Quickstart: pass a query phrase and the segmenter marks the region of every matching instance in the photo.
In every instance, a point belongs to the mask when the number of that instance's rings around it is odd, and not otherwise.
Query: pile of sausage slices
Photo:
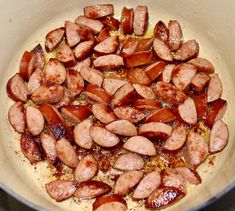
[[[209,155],[221,151],[227,144],[229,133],[228,129],[222,118],[226,110],[227,102],[220,98],[222,93],[222,85],[218,74],[214,74],[214,67],[208,60],[198,57],[199,45],[195,40],[183,41],[181,26],[176,20],[170,20],[167,27],[162,21],[158,21],[150,38],[144,38],[148,25],[148,7],[139,5],[134,9],[123,8],[120,21],[113,17],[114,9],[111,4],[85,6],[83,15],[77,17],[75,22],[66,21],[63,27],[52,30],[45,37],[45,52],[55,52],[54,58],[46,59],[44,51],[40,44],[29,51],[25,51],[21,59],[19,72],[9,79],[6,87],[8,95],[15,103],[10,107],[8,115],[10,124],[17,132],[22,134],[20,143],[22,151],[31,164],[47,160],[50,166],[57,169],[58,178],[44,186],[51,198],[60,201],[73,197],[82,200],[95,198],[92,210],[101,211],[107,210],[118,211],[127,210],[126,195],[143,202],[146,208],[161,209],[173,204],[185,196],[187,192],[186,186],[190,184],[197,185],[202,182],[196,170],[199,165],[204,162]],[[110,169],[116,169],[119,174],[113,176],[113,185],[98,180],[96,175],[102,172],[109,173]],[[74,180],[61,179],[59,175],[62,165],[74,169]],[[159,168],[161,158],[166,164]]]

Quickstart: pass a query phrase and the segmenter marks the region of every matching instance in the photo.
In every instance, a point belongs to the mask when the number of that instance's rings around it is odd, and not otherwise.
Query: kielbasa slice
[[[176,20],[170,20],[168,24],[169,33],[169,37],[168,44],[171,50],[171,51],[175,51],[178,50],[182,42],[182,36],[183,38],[181,27],[178,21]]]
[[[168,123],[174,121],[176,119],[176,115],[172,110],[172,109],[166,107],[161,109],[160,109],[154,112],[148,116],[145,120],[145,122],[157,122]]]
[[[75,57],[73,52],[71,48],[67,44],[63,43],[62,45],[61,43],[57,49],[56,54],[56,58],[61,62],[67,67],[70,67],[75,65],[76,63]]]
[[[27,84],[28,95],[30,95],[37,89],[42,85],[45,84],[46,80],[45,76],[42,70],[40,69],[36,69],[32,74],[29,79],[28,83]]]
[[[127,81],[118,79],[107,78],[106,77],[103,81],[102,87],[112,96],[118,89],[127,83],[128,83]]]
[[[65,33],[65,29],[62,27],[60,28],[58,28],[51,31],[47,34],[45,40],[46,38],[45,43],[45,48],[47,52],[50,52],[56,48],[62,41]]]
[[[105,124],[109,124],[111,122],[115,121],[117,119],[113,112],[112,111],[112,110],[107,107],[107,105],[99,103],[96,103],[92,105],[92,112],[95,117],[100,121]]]
[[[115,53],[117,50],[119,46],[119,40],[118,36],[110,36],[112,37],[108,37],[95,46],[94,49],[95,52],[100,55],[109,54]]]
[[[178,168],[174,168],[174,171],[181,176],[186,184],[192,184],[197,185],[201,183],[201,179],[198,173],[195,171],[189,168],[185,167],[176,167]]]
[[[137,6],[134,13],[134,20],[133,22],[134,34],[140,36],[144,35],[146,31],[148,23],[148,8],[145,6]]]
[[[223,89],[221,80],[220,79],[218,75],[219,74],[215,74],[215,75],[211,77],[208,87],[207,94],[207,101],[210,102],[214,101],[220,98],[222,94]]]
[[[187,62],[194,65],[195,67],[196,65],[197,71],[204,72],[209,74],[214,73],[215,70],[214,67],[211,62],[206,59],[198,57],[193,59],[192,59],[189,61]]]
[[[71,47],[75,46],[76,45],[80,42],[81,39],[78,33],[77,32],[78,28],[79,29],[81,28],[76,24],[70,21],[65,21],[65,31],[67,44]]]
[[[166,65],[162,73],[162,81],[167,82],[165,83],[170,83],[171,81],[173,71],[175,67],[175,65],[173,64],[170,64]]]
[[[152,63],[152,59],[153,55],[151,51],[139,51],[125,57],[124,58],[125,67],[129,68],[138,67],[151,64]]]
[[[153,81],[161,75],[166,65],[167,64],[163,61],[158,61],[150,65],[145,68],[145,73],[150,80]]]
[[[88,67],[82,66],[84,67],[81,67],[80,73],[83,79],[91,84],[96,85],[99,87],[101,87],[102,83],[103,83],[104,77],[103,73],[98,70],[94,69],[95,68]]]
[[[201,93],[206,87],[209,81],[210,81],[210,77],[207,73],[201,72],[200,72],[196,74],[195,75],[192,79],[191,82],[191,86],[197,93]]]
[[[153,44],[154,51],[158,57],[162,59],[162,60],[169,61],[173,61],[173,57],[169,48],[163,41],[157,38],[155,38]]]
[[[154,28],[154,37],[155,37],[159,39],[164,42],[166,42],[168,39],[169,35],[169,31],[167,27],[164,22],[160,20],[160,21],[157,22]]]
[[[90,40],[89,41],[85,41],[78,44],[74,49],[74,54],[77,60],[80,61],[84,60],[85,58],[89,56],[94,46],[94,41]]]
[[[96,19],[111,15],[113,15],[114,11],[113,5],[111,4],[97,4],[95,5],[91,5],[84,7],[84,15],[89,18]]]
[[[134,101],[132,105],[136,108],[140,110],[155,110],[160,108],[161,107],[161,103],[157,101],[149,99],[136,99],[138,100]]]
[[[97,34],[102,30],[103,26],[102,22],[98,20],[96,20],[83,16],[78,16],[75,21],[75,23],[79,25],[80,27],[84,28],[88,28],[92,30],[96,34]]]
[[[146,85],[146,86],[150,85],[151,81],[150,80],[143,69],[139,68],[134,68],[136,69],[133,69],[129,71],[128,72],[127,77],[128,81],[132,84],[137,84]]]
[[[133,33],[133,29],[134,15],[134,11],[131,7],[129,10],[128,8],[124,7],[122,11],[121,22],[120,20],[121,24],[122,33],[125,35],[129,34],[129,35]]]

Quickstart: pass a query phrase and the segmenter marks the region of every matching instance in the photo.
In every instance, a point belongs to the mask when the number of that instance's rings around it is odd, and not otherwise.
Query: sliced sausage
[[[155,171],[153,171],[145,176],[140,182],[136,188],[133,194],[133,198],[138,199],[144,199],[148,197],[152,192],[160,186],[161,182],[161,177],[159,172]]]
[[[42,114],[39,109],[36,108],[31,106],[28,106],[26,109],[26,118],[27,128],[30,133],[34,136],[36,136],[40,134],[44,127],[44,118]]]
[[[210,79],[210,77],[207,73],[201,72],[198,73],[192,78],[191,83],[192,88],[198,93],[200,93],[204,90],[208,83]]]
[[[6,89],[7,91],[8,97],[15,101],[21,101],[26,102],[27,100],[27,88],[25,82],[22,77],[21,77],[19,73],[17,73],[12,77],[11,77],[7,83]]]
[[[197,71],[196,67],[190,64],[180,64],[175,67],[172,74],[172,81],[175,86],[180,89],[183,90],[187,89],[191,81],[195,75]]]
[[[118,79],[107,78],[106,77],[103,81],[102,87],[107,91],[107,93],[111,95],[111,96],[121,87],[127,83],[127,81]]]
[[[98,70],[94,69],[95,68],[88,67],[82,66],[84,67],[81,67],[80,73],[83,79],[89,83],[94,85],[98,85],[96,86],[101,87],[102,83],[103,83],[104,77],[103,73]]]
[[[163,209],[173,205],[174,204],[184,197],[184,194],[179,189],[172,187],[160,187],[151,193],[147,200],[146,199],[145,207],[151,209]]]
[[[73,100],[73,98],[69,90],[68,92],[68,89],[64,88],[64,95],[62,99],[57,103],[55,105],[56,108],[61,108],[59,107],[67,106],[71,104]]]
[[[192,184],[197,185],[201,183],[201,179],[198,173],[195,171],[189,168],[185,167],[176,167],[178,168],[174,168],[174,171],[181,176],[186,184]]]
[[[77,71],[78,72],[80,72],[81,67],[83,66],[90,67],[91,65],[91,61],[90,57],[87,57],[87,58],[79,62],[77,62],[77,64],[73,67],[71,68]]]
[[[159,39],[164,42],[166,42],[168,39],[169,35],[169,31],[167,27],[164,22],[160,20],[160,21],[157,22],[154,28],[154,37],[155,37]]]
[[[96,43],[99,43],[110,37],[110,32],[108,28],[103,28],[97,36],[95,37]]]
[[[205,161],[208,155],[208,146],[206,142],[203,137],[199,134],[195,133],[192,131],[189,132],[187,139],[186,144],[189,160],[189,161],[191,165],[194,169],[198,167],[201,163]]]
[[[121,53],[121,56],[125,57],[126,56],[133,54],[136,50],[139,44],[139,40],[135,38],[129,37],[124,41]]]
[[[80,42],[81,39],[78,33],[77,32],[77,31],[80,27],[76,24],[70,21],[65,21],[65,31],[67,44],[71,47],[75,46],[76,45]]]
[[[129,71],[128,72],[127,77],[128,81],[132,84],[139,84],[146,85],[146,86],[150,85],[151,81],[150,80],[147,76],[144,70],[140,68],[137,68],[133,69]]]
[[[141,51],[134,53],[125,57],[124,58],[125,67],[129,68],[138,67],[150,64],[152,63],[152,58],[153,56],[151,51]]]
[[[27,85],[28,95],[30,95],[37,89],[42,85],[45,84],[46,80],[45,76],[42,70],[40,69],[36,69],[32,74],[29,79]]]
[[[95,19],[88,18],[84,16],[78,16],[75,21],[75,23],[79,25],[80,27],[85,28],[89,28],[94,31],[95,34],[97,34],[102,30],[103,26],[102,22],[98,20],[93,20]]]
[[[129,171],[122,174],[118,179],[115,184],[114,190],[114,194],[116,194],[122,196],[123,196],[130,192],[132,188],[136,186],[139,182],[143,176],[143,172],[134,170],[133,171]]]
[[[156,150],[152,142],[148,139],[142,136],[134,136],[130,138],[124,143],[123,148],[130,151],[135,152],[135,153],[147,156],[155,156],[156,154]]]
[[[170,83],[173,71],[175,67],[175,65],[173,64],[170,64],[166,65],[162,73],[162,80],[167,83]]]
[[[90,40],[92,41],[88,40],[90,41],[85,41],[78,44],[74,49],[74,54],[77,60],[80,61],[84,60],[85,58],[89,56],[94,46],[94,41]]]
[[[145,122],[157,122],[168,123],[174,121],[176,119],[176,115],[172,110],[172,109],[166,107],[161,109],[160,109],[154,112],[148,116],[145,120]]]
[[[182,36],[183,38],[181,27],[178,21],[176,20],[170,20],[168,24],[169,34],[168,44],[171,50],[171,51],[175,51],[178,50],[182,42]]]
[[[62,201],[69,198],[73,195],[76,190],[78,186],[78,184],[76,181],[62,180],[55,180],[55,181],[47,183],[45,186],[48,194],[49,194],[51,198],[55,199],[57,202]]]
[[[58,28],[51,31],[47,34],[45,40],[46,38],[45,43],[45,48],[47,52],[51,52],[53,50],[58,46],[59,46],[59,45],[63,39],[65,32],[64,28],[62,27],[60,28]]]
[[[158,122],[149,122],[151,123],[146,123],[140,126],[138,130],[138,134],[141,135],[151,138],[159,137],[162,138],[167,138],[171,135],[172,129],[172,127],[166,124]]]
[[[81,182],[78,187],[74,195],[77,199],[90,199],[95,198],[99,196],[109,192],[112,188],[107,184],[99,181],[91,180],[89,181]]]
[[[75,170],[75,180],[79,182],[82,182],[87,181],[93,178],[96,174],[98,170],[98,164],[97,160],[92,156],[94,155],[88,154],[80,160]]]
[[[160,81],[155,84],[157,85],[152,86],[152,88],[158,98],[164,102],[168,103],[172,103],[172,104],[176,105],[180,104],[184,102],[186,98],[186,95],[179,89],[173,85],[172,84]]]
[[[167,64],[163,61],[158,61],[150,65],[145,68],[145,73],[150,80],[153,81],[161,75],[166,65]]]
[[[11,125],[16,132],[20,133],[24,133],[26,128],[26,119],[25,115],[24,104],[20,101],[15,103],[10,107],[10,108],[8,112],[8,119]]]
[[[161,103],[157,101],[149,99],[136,99],[138,100],[134,101],[132,105],[136,108],[142,110],[155,110],[160,108],[161,107]]]
[[[166,61],[173,61],[173,57],[169,48],[164,42],[157,38],[155,38],[153,44],[154,51],[158,57]]]
[[[84,120],[75,126],[73,131],[74,133],[74,139],[76,144],[81,147],[87,149],[91,149],[93,145],[93,141],[90,135],[90,128],[93,124],[92,120],[88,118],[89,119]]]
[[[56,84],[48,86],[44,85],[43,85],[36,90],[32,93],[31,98],[35,103],[40,105],[46,103],[56,103],[60,101],[63,98],[64,94],[64,88],[61,86],[57,84]]]
[[[141,170],[144,166],[144,162],[142,158],[138,154],[132,153],[124,153],[126,154],[121,154],[115,162],[113,166],[113,168],[123,171],[137,170]]]
[[[215,75],[211,77],[208,87],[207,94],[207,101],[210,102],[214,101],[220,98],[222,94],[223,86],[222,88],[222,83],[218,75],[219,74],[215,74]]]
[[[108,54],[110,55],[99,56],[101,57],[96,58],[93,62],[95,68],[102,70],[109,70],[116,69],[124,65],[124,62],[122,57],[118,55],[112,54]]]
[[[122,11],[121,22],[121,28],[122,32],[124,35],[131,34],[133,33],[133,29],[134,15],[134,11],[131,7],[131,9],[129,9],[125,7],[124,7]]]
[[[38,69],[42,70],[45,64],[45,57],[42,46],[40,45],[42,44],[39,44],[37,45],[30,51],[34,53],[36,57],[35,68],[36,69]]]
[[[205,119],[206,119],[207,115],[207,94],[205,93],[203,93],[194,97],[194,101],[196,108],[198,118]]]
[[[125,106],[125,107],[123,106],[121,107],[117,107],[114,109],[113,110],[115,114],[118,118],[128,120],[133,123],[135,123],[139,122],[145,118],[145,116],[144,112],[138,110],[134,108]]]
[[[115,115],[114,114],[111,109],[109,109],[107,105],[98,103],[96,103],[92,105],[92,112],[95,117],[100,121],[105,124],[109,124],[111,122],[115,121],[117,119]]]
[[[139,39],[138,46],[136,50],[137,52],[140,51],[145,51],[150,50],[153,44],[153,42],[154,38],[142,38],[144,39]]]
[[[118,31],[120,23],[119,20],[115,19],[113,16],[107,16],[109,17],[105,17],[100,19],[101,21],[104,25],[104,26],[110,30],[114,31]]]
[[[211,131],[210,135],[209,144],[209,149],[210,153],[215,153],[223,150],[227,144],[229,136],[229,131],[227,125],[221,120],[217,120],[214,124]]]
[[[104,40],[94,47],[94,50],[97,54],[102,55],[107,54],[111,54],[116,52],[119,46],[119,40],[118,36],[112,36],[110,37],[109,37]]]
[[[76,63],[75,57],[73,52],[71,48],[67,44],[63,43],[62,45],[61,43],[57,49],[56,54],[56,58],[63,63],[66,67],[70,67],[75,65]]]
[[[102,127],[95,126],[91,126],[90,131],[90,135],[95,143],[103,147],[113,147],[117,145],[120,141],[119,137],[117,136],[113,133]]]
[[[199,71],[204,72],[209,74],[214,73],[215,70],[214,67],[211,62],[206,59],[198,57],[193,59],[192,58],[189,62],[188,60],[188,63],[192,64],[197,67],[197,71]]]
[[[56,151],[57,155],[62,162],[67,166],[71,167],[72,168],[76,168],[78,164],[78,160],[77,155],[74,149],[70,143],[64,138],[62,138],[56,142]]]
[[[180,149],[184,144],[186,140],[186,136],[187,136],[186,130],[183,125],[179,125],[177,126],[172,130],[172,134],[171,135],[166,141],[163,146],[163,148],[169,151],[174,151]]]
[[[46,65],[44,71],[47,84],[61,84],[65,81],[66,77],[66,71],[65,67],[59,60],[52,58],[51,58]]]
[[[94,31],[89,28],[80,28],[76,30],[77,33],[82,41],[95,41],[94,32]]]
[[[137,6],[134,13],[134,20],[133,22],[134,34],[140,36],[144,35],[146,31],[148,24],[148,10],[147,6]]]
[[[113,15],[114,11],[113,5],[111,4],[97,4],[95,5],[91,5],[84,7],[84,14],[86,17],[96,19],[111,15]]]
[[[183,61],[193,58],[191,57],[195,57],[198,54],[199,50],[199,44],[194,40],[190,40],[182,44],[180,48],[176,51],[174,55],[174,59],[178,61]]]

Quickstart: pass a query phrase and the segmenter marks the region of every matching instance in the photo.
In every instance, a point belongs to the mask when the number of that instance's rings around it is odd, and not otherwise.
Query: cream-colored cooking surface
[[[234,141],[234,131],[231,129],[235,122],[234,114],[235,110],[233,105],[235,98],[233,81],[235,78],[230,60],[233,49],[227,49],[223,39],[231,39],[223,36],[227,33],[217,33],[215,24],[219,25],[222,20],[214,21],[209,12],[215,15],[211,1],[201,1],[202,5],[195,6],[197,2],[191,1],[187,4],[183,1],[178,1],[177,5],[171,5],[173,1],[113,1],[115,9],[115,16],[120,17],[122,6],[133,7],[137,5],[147,5],[149,10],[150,23],[153,25],[159,20],[166,22],[171,19],[177,19],[181,24],[185,40],[190,39],[196,39],[200,45],[200,56],[206,58],[212,62],[223,83],[224,88],[223,95],[224,99],[228,100],[228,109],[225,117],[225,121],[228,125],[230,130],[230,139],[227,147],[219,154],[214,158],[214,166],[209,165],[207,161],[199,167],[199,173],[202,178],[202,184],[197,186],[189,187],[188,192],[189,194],[175,206],[169,208],[169,210],[181,210],[186,208],[193,207],[206,200],[225,187],[235,179],[235,156],[233,150],[235,145]],[[16,43],[14,51],[7,52],[6,58],[10,58],[5,66],[0,66],[1,74],[0,104],[1,110],[0,117],[1,121],[0,128],[1,139],[0,158],[0,166],[1,170],[0,181],[24,197],[43,207],[54,210],[91,210],[92,204],[89,200],[78,203],[72,199],[57,203],[52,200],[46,193],[44,186],[45,183],[52,180],[51,173],[46,162],[41,162],[35,166],[31,166],[26,158],[22,155],[19,144],[19,136],[11,128],[7,120],[7,115],[8,109],[13,102],[7,96],[5,90],[6,83],[10,76],[19,70],[19,62],[22,54],[26,49],[31,49],[39,42],[43,44],[44,38],[48,31],[57,27],[63,26],[65,20],[74,20],[82,11],[83,6],[89,4],[93,1],[84,1],[80,3],[73,1],[68,1],[68,4],[63,1],[58,1],[56,4],[51,1],[41,1],[45,4],[38,7],[43,9],[42,14],[38,12],[36,17],[32,14],[27,17],[28,24],[25,28],[21,28],[26,32],[19,32],[19,35],[15,34],[15,36],[23,36],[23,42]],[[136,203],[132,203],[132,200],[128,200],[128,206],[130,210],[145,210]],[[41,21],[37,21],[38,27],[33,26],[31,32],[29,29],[35,18],[39,18],[43,13],[45,17]],[[59,8],[57,13],[54,7],[49,14],[51,5]],[[31,5],[38,6],[36,0]],[[13,17],[12,22],[17,21]],[[9,23],[7,27],[14,25]],[[64,8],[59,4],[66,5]],[[9,38],[15,37],[10,34]],[[208,3],[203,6],[204,2]],[[29,11],[26,8],[25,12]],[[209,24],[211,20],[211,27]],[[19,8],[23,9],[23,6]]]

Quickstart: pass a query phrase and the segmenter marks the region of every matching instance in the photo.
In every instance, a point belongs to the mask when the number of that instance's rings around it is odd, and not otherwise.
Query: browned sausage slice
[[[75,46],[76,45],[80,42],[81,39],[78,33],[77,32],[77,31],[80,27],[76,24],[70,21],[65,21],[65,31],[67,44],[71,47]]]
[[[214,67],[211,62],[203,58],[198,57],[193,59],[187,62],[191,64],[192,64],[197,67],[197,71],[199,71],[204,72],[209,74],[214,73]]]
[[[102,87],[112,96],[118,89],[127,83],[128,83],[127,81],[118,79],[107,78],[106,77],[103,81]]]
[[[125,35],[134,33],[133,32],[133,27],[134,15],[134,11],[131,7],[131,9],[129,9],[125,7],[124,7],[122,11],[121,21],[121,25],[122,33]]]
[[[90,40],[92,41],[85,41],[78,44],[74,49],[74,54],[77,60],[80,61],[84,60],[87,56],[89,56],[94,46],[94,41]]]
[[[95,41],[94,32],[94,31],[89,28],[80,28],[75,31],[77,32],[79,36],[82,41]],[[101,31],[100,34],[102,31],[101,29]]]
[[[74,97],[80,94],[82,90],[82,89],[84,86],[84,81],[79,72],[73,69],[68,69],[67,71],[66,78],[66,82],[68,89],[68,90],[72,97]]]
[[[111,54],[107,55],[101,56],[97,58],[93,61],[93,63],[95,68],[102,70],[109,70],[116,69],[124,65],[124,62],[122,57],[118,55],[114,54]]]
[[[194,102],[196,107],[197,113],[198,118],[205,119],[206,119],[207,115],[207,108],[208,110],[207,103],[207,95],[206,93],[202,93],[202,94],[195,96],[194,97]]]
[[[150,64],[152,63],[152,58],[153,56],[151,51],[139,51],[125,57],[124,58],[125,67],[129,68],[138,67]]]
[[[99,181],[91,180],[89,181],[81,182],[78,187],[74,195],[77,199],[90,199],[94,198],[99,197],[99,196],[109,192],[112,188],[107,184]]]
[[[173,64],[170,64],[166,65],[162,73],[162,80],[167,83],[170,83],[173,71],[175,67],[175,65]]]
[[[27,128],[30,133],[34,136],[36,136],[40,134],[44,127],[44,118],[42,114],[39,109],[36,108],[31,106],[28,106],[26,109],[26,116]]]
[[[91,5],[84,7],[84,14],[86,17],[96,19],[111,15],[113,15],[114,11],[113,5],[111,4],[97,4],[95,5]]]
[[[181,118],[187,123],[191,125],[193,125],[197,123],[197,112],[195,104],[193,99],[189,97],[182,103],[182,104],[178,106],[178,111]]]
[[[25,132],[26,124],[25,112],[23,103],[20,101],[15,103],[10,107],[10,108],[8,112],[8,119],[11,125],[15,131],[19,133],[23,133]]]
[[[117,136],[113,133],[102,127],[95,126],[91,126],[90,131],[90,135],[92,138],[94,142],[103,147],[113,147],[117,145],[120,141],[119,137]]]
[[[163,61],[158,61],[150,65],[145,68],[145,72],[148,77],[151,81],[153,81],[161,75],[166,65],[167,64]]]
[[[91,84],[96,85],[100,88],[103,82],[104,77],[103,73],[98,70],[94,69],[94,68],[82,66],[80,72],[81,75],[84,80]]]
[[[111,109],[109,109],[107,105],[103,104],[96,103],[92,105],[92,112],[95,117],[100,121],[105,124],[107,124],[116,120],[117,119],[115,115],[114,114]]]
[[[202,136],[192,131],[189,132],[186,143],[189,160],[190,163],[194,169],[198,166],[203,162],[205,161],[208,155],[208,146],[206,142]]]
[[[148,8],[145,6],[137,6],[134,13],[134,20],[133,22],[134,34],[140,36],[144,35],[146,31],[148,23]]]
[[[155,38],[153,43],[153,47],[155,52],[158,57],[166,61],[173,61],[173,57],[169,48],[164,42],[157,38]]]
[[[140,126],[138,130],[138,134],[141,135],[151,138],[159,137],[162,138],[167,138],[171,135],[172,131],[172,127],[166,124],[158,122],[149,122],[151,123],[146,123]]]
[[[106,28],[108,28],[108,30],[117,31],[118,31],[120,23],[119,20],[116,19],[112,16],[107,16],[109,17],[105,17],[100,19],[102,23],[103,23]]]
[[[45,76],[42,70],[40,69],[36,69],[32,74],[30,77],[27,85],[28,95],[30,95],[37,89],[42,85],[45,84],[46,81]]]
[[[139,42],[139,40],[131,37],[129,37],[124,41],[121,53],[121,56],[125,57],[126,56],[133,54],[136,50],[138,46]]]
[[[132,153],[124,153],[126,154],[121,154],[115,162],[113,166],[113,168],[123,171],[137,170],[141,170],[144,166],[144,162],[142,158],[138,154]]]
[[[47,84],[61,84],[65,81],[66,77],[66,70],[64,66],[59,60],[52,58],[51,58],[46,65],[46,66],[44,70],[45,75]]]
[[[134,124],[133,125],[130,121],[126,120],[115,120],[117,121],[113,121],[107,125],[106,124],[106,129],[107,129],[112,132],[118,135],[125,136],[136,136],[137,134],[137,130]]]
[[[153,44],[153,42],[154,38],[141,38],[143,39],[139,39],[138,46],[136,50],[136,52],[141,51],[145,51],[150,50]]]
[[[175,51],[178,50],[182,42],[182,32],[181,27],[178,21],[174,20],[170,20],[168,24],[169,33],[169,37],[168,44],[171,50],[171,51]]]
[[[145,120],[145,122],[157,122],[168,123],[174,121],[176,119],[176,115],[173,111],[172,109],[165,107],[160,109],[159,109],[148,116]]]
[[[137,101],[136,99],[132,105],[136,108],[142,110],[155,110],[160,108],[161,107],[161,103],[157,101],[149,99],[137,99]]]
[[[42,44],[39,44],[37,45],[30,51],[34,53],[36,57],[35,68],[36,69],[44,70],[43,69],[43,68],[45,64],[45,57],[42,46],[40,45]]]
[[[190,59],[198,54],[199,50],[199,44],[194,40],[190,40],[182,44],[180,48],[176,51],[174,55],[174,59],[180,61],[184,61]]]
[[[115,184],[114,190],[114,194],[116,194],[122,196],[123,196],[130,192],[132,188],[136,186],[139,182],[143,176],[143,172],[134,170],[133,171],[129,171],[122,174],[118,179]]]
[[[78,164],[78,160],[77,155],[74,149],[70,143],[64,138],[62,138],[56,142],[56,149],[57,155],[62,162],[66,165],[72,168],[76,168]]]
[[[103,28],[100,32],[95,38],[95,40],[97,44],[101,42],[110,37],[111,37],[110,34],[110,30],[107,28]]]
[[[145,176],[140,182],[136,188],[133,194],[133,198],[138,199],[144,199],[148,197],[152,192],[160,186],[161,182],[161,177],[159,172],[155,171],[153,171]]]
[[[145,118],[145,115],[143,111],[140,111],[134,108],[130,107],[122,106],[124,107],[117,107],[114,109],[113,110],[116,116],[121,119],[129,120],[130,122],[135,123],[139,122]]]
[[[192,184],[197,185],[201,183],[201,179],[198,173],[195,171],[189,168],[185,167],[176,167],[178,168],[174,168],[174,171],[181,176],[186,184]]]
[[[97,160],[92,156],[94,155],[88,154],[80,160],[75,170],[75,180],[79,182],[82,182],[87,181],[93,178],[96,174],[98,170],[98,164]]]
[[[227,125],[221,120],[219,120],[215,122],[213,126],[210,134],[209,145],[209,149],[210,153],[215,153],[223,150],[227,144],[228,143],[229,135],[229,131]]]
[[[46,38],[45,43],[45,48],[47,52],[51,52],[53,50],[60,44],[63,39],[65,32],[64,28],[62,27],[60,28],[58,28],[51,31],[47,34],[45,40]]]
[[[202,72],[197,73],[193,78],[192,77],[191,84],[192,88],[198,93],[202,92],[205,88],[210,80],[210,76],[206,73]]]
[[[87,58],[79,62],[77,62],[77,64],[73,67],[71,68],[77,71],[78,72],[80,72],[81,67],[84,66],[90,67],[91,65],[91,61],[90,57],[87,57]]]
[[[17,73],[11,78],[10,78],[7,84],[6,88],[9,99],[10,98],[15,101],[21,101],[26,102],[27,100],[27,88],[25,82],[21,76]]]
[[[64,95],[62,99],[57,103],[55,105],[56,108],[61,108],[59,107],[67,106],[71,104],[73,100],[73,98],[71,94],[68,90],[69,89],[64,88]]]
[[[163,41],[164,42],[166,42],[168,39],[169,35],[169,31],[167,27],[164,22],[162,22],[161,20],[157,22],[154,28],[154,37],[155,37]]]
[[[218,75],[219,74],[215,74],[210,80],[208,87],[207,94],[207,101],[210,102],[214,101],[220,98],[222,94],[223,89],[221,80],[220,79]]]
[[[163,148],[170,151],[174,151],[180,149],[184,144],[186,140],[186,131],[183,125],[180,125],[176,126],[173,130],[171,135],[166,141],[164,144]]]
[[[59,202],[69,198],[73,195],[76,190],[78,186],[78,184],[76,181],[62,180],[56,180],[52,182],[50,182],[45,185],[47,192],[50,196],[52,198]]]
[[[62,44],[61,43],[57,49],[56,54],[56,58],[63,63],[66,67],[70,67],[75,65],[76,63],[75,57],[73,52],[71,48],[67,44],[63,43]]]
[[[127,140],[123,146],[123,148],[136,153],[139,154],[149,156],[155,156],[156,154],[156,150],[152,142],[148,139],[142,136],[133,136]]]
[[[134,68],[136,69],[129,70],[127,74],[127,78],[130,83],[133,84],[139,84],[146,85],[146,86],[150,85],[151,81],[150,80],[143,69],[141,68]]]
[[[88,28],[92,30],[96,34],[97,34],[102,30],[103,26],[102,22],[98,20],[93,20],[95,19],[88,18],[84,16],[78,16],[75,21],[75,23],[79,25],[80,27],[84,28]]]
[[[109,37],[105,39],[94,47],[94,50],[97,54],[102,55],[107,54],[111,54],[116,52],[119,46],[119,40],[118,36],[112,36],[110,37]]]

